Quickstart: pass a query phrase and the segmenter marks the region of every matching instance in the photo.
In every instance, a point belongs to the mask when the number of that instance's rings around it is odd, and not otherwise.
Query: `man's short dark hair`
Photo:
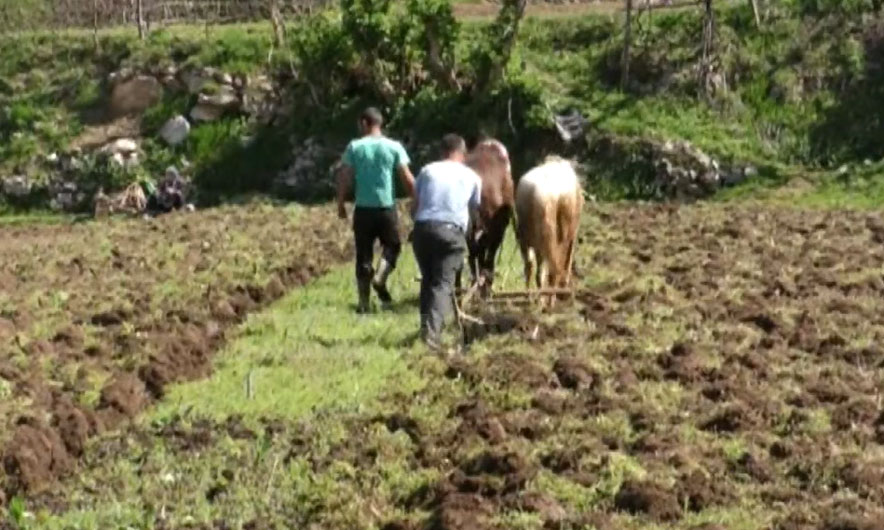
[[[369,107],[364,110],[360,116],[360,121],[366,124],[371,127],[381,126],[383,123],[383,116],[379,109],[375,107]]]
[[[460,136],[456,134],[447,134],[442,138],[441,145],[442,155],[447,156],[454,152],[458,151],[465,152],[466,150],[466,145],[464,139]]]

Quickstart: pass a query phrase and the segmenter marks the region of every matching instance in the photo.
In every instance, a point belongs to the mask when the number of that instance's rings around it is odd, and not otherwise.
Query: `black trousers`
[[[456,275],[462,269],[466,244],[465,233],[454,224],[429,221],[416,222],[413,237],[413,244],[415,256],[421,272],[420,308],[422,332],[429,334],[433,338],[437,338],[441,330],[446,316],[450,309],[452,292]]]
[[[399,232],[398,217],[395,207],[385,208],[355,207],[353,215],[353,225],[356,253],[356,278],[361,279],[370,279],[373,274],[373,254],[375,241],[379,240],[382,246],[382,257],[394,268],[401,251],[401,240]]]

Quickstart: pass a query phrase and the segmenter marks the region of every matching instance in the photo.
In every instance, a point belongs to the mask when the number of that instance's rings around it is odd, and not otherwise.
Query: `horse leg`
[[[500,252],[504,237],[506,228],[509,222],[509,216],[507,211],[505,214],[500,215],[495,219],[494,224],[488,232],[488,237],[486,243],[485,267],[488,277],[487,281],[489,290],[492,288],[495,275],[496,261]]]
[[[531,290],[531,284],[532,276],[534,276],[536,264],[536,259],[534,251],[526,246],[522,245],[521,252],[523,261],[525,285],[526,290]]]
[[[477,284],[479,271],[478,270],[478,254],[480,251],[478,243],[471,235],[468,241],[468,264],[471,276],[471,284],[473,285]]]

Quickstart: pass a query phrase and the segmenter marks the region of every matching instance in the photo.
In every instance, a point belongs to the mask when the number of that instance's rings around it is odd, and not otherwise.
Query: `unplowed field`
[[[760,206],[638,206],[591,207],[585,214],[578,260],[581,283],[589,290],[574,301],[561,303],[551,311],[472,307],[473,312],[496,324],[468,353],[438,357],[404,344],[402,361],[419,385],[393,380],[379,401],[356,410],[317,410],[307,418],[231,418],[226,421],[178,418],[167,424],[131,428],[88,449],[79,479],[36,501],[54,511],[90,509],[91,498],[124,503],[145,516],[146,528],[383,528],[388,529],[770,529],[771,530],[884,529],[884,219],[878,213],[812,212]],[[132,238],[119,257],[106,248],[105,265],[118,263],[134,272],[123,276],[113,265],[103,269],[105,278],[78,271],[70,262],[79,255],[87,272],[90,248],[69,242],[72,248],[40,252],[12,246],[20,260],[2,259],[52,272],[57,277],[86,279],[98,291],[67,299],[59,315],[77,315],[71,324],[90,331],[83,340],[64,332],[66,322],[42,332],[41,349],[12,350],[16,396],[24,396],[33,374],[53,373],[40,360],[60,359],[84,375],[68,381],[41,375],[48,405],[37,399],[28,402],[29,409],[52,411],[80,396],[78,380],[89,381],[92,373],[136,374],[102,386],[101,397],[81,422],[74,412],[55,424],[68,452],[77,452],[65,432],[89,429],[91,418],[126,413],[129,401],[121,396],[161,394],[162,383],[208,369],[203,355],[192,365],[171,365],[161,353],[171,344],[192,344],[216,318],[211,308],[225,301],[231,318],[249,294],[232,287],[249,281],[228,275],[215,296],[194,288],[160,312],[143,294],[158,289],[133,255],[145,234]],[[300,229],[334,256],[344,252],[321,228]],[[282,263],[302,265],[304,243],[290,243]],[[189,224],[215,247],[214,223]],[[164,240],[178,241],[184,217],[169,222]],[[204,255],[197,246],[173,262],[199,264]],[[124,468],[140,479],[137,488],[114,483]],[[45,429],[25,422],[16,436],[43,435]],[[20,330],[37,309],[7,318]],[[131,277],[124,299],[109,296]],[[95,343],[104,347],[93,354],[76,345]],[[47,292],[48,282],[35,279],[29,285]],[[138,252],[138,256],[153,255],[158,243]],[[248,230],[244,221],[224,233]]]
[[[153,219],[67,225],[0,228],[0,437],[3,449],[2,490],[7,493],[38,492],[74,468],[88,438],[120,424],[160,397],[168,383],[206,376],[211,369],[211,356],[230,326],[241,320],[246,313],[281,296],[288,287],[305,283],[348,255],[341,223],[320,209],[298,211],[255,205]]]

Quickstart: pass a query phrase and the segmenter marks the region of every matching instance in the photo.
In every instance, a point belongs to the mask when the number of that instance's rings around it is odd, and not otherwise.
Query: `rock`
[[[123,68],[119,70],[111,73],[108,77],[108,82],[111,87],[113,87],[120,83],[121,83],[130,79],[134,76],[134,72],[128,68]]]
[[[711,194],[728,180],[728,176],[723,174],[718,161],[686,141],[667,141],[662,144],[651,144],[651,158],[657,160],[653,163],[657,173],[654,185],[658,191],[658,195],[667,197],[698,198]]]
[[[83,199],[84,195],[79,189],[75,182],[67,181],[52,183],[50,187],[50,193],[52,197],[50,204],[51,209],[58,211],[69,211],[75,209]]]
[[[59,161],[59,156],[57,153],[53,152],[46,157],[46,162],[54,165],[58,163]]]
[[[160,79],[163,86],[167,89],[174,92],[185,91],[186,88],[181,81],[179,81],[177,77],[171,76],[165,76]]]
[[[197,105],[192,109],[190,116],[196,121],[204,122],[217,120],[228,111],[237,108],[241,102],[232,87],[225,86],[216,94],[211,95],[201,94],[199,96]]]
[[[705,186],[714,188],[718,186],[720,180],[720,176],[718,172],[713,170],[714,171],[708,171],[699,176],[698,180]]]
[[[163,87],[155,77],[140,75],[126,81],[121,82],[114,87],[111,95],[109,107],[111,115],[115,118],[130,115],[140,114],[161,100],[163,93]]]
[[[120,168],[129,169],[133,168],[139,165],[140,161],[137,152],[128,154],[118,152],[111,155],[110,160],[113,164]]]
[[[214,72],[213,78],[216,82],[222,85],[233,85],[234,80],[230,74],[223,72]]]
[[[275,90],[274,86],[271,80],[265,75],[259,75],[253,78],[246,78],[246,85],[251,89],[256,91],[268,93],[270,92],[274,92]]]
[[[28,178],[24,176],[14,176],[4,179],[2,182],[2,189],[4,194],[12,197],[21,198],[30,194],[32,187],[32,185]]]
[[[190,94],[195,95],[200,93],[211,78],[203,75],[202,73],[191,70],[179,72],[180,80],[184,85]]]
[[[225,110],[226,109],[208,105],[198,104],[190,111],[190,117],[197,122],[209,122],[217,120],[224,114]]]
[[[743,175],[746,179],[750,179],[758,176],[758,171],[756,167],[749,165],[750,166],[746,166],[743,170]]]
[[[175,77],[179,71],[175,65],[168,65],[162,68],[161,67],[159,74],[163,77]]]
[[[133,139],[125,138],[119,138],[107,144],[101,148],[101,151],[108,154],[130,154],[138,150],[138,145]]]
[[[254,78],[245,80],[245,85],[242,90],[242,111],[260,124],[265,125],[269,124],[283,109],[279,104],[279,97],[273,84],[266,76],[259,76]]]
[[[161,129],[159,133],[165,142],[172,146],[178,145],[185,141],[189,134],[191,128],[190,124],[184,116],[178,115],[168,120]]]
[[[102,147],[100,152],[109,156],[110,162],[118,167],[129,169],[139,164],[138,149],[138,145],[134,140],[126,138],[120,138],[109,143]]]
[[[60,157],[60,163],[59,165],[63,173],[71,173],[80,170],[83,164],[81,158],[81,151],[75,151],[71,153],[67,153]]]
[[[209,95],[205,94],[200,94],[198,98],[198,103],[201,104],[224,108],[231,108],[239,105],[240,101],[234,89],[229,86],[222,86],[216,94]]]

